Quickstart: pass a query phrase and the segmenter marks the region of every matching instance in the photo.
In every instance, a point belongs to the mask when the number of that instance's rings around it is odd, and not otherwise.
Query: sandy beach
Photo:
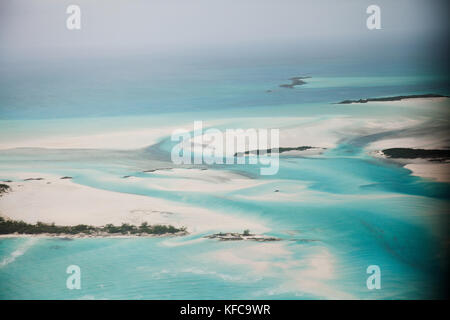
[[[44,180],[15,181],[7,184],[13,189],[0,197],[0,213],[4,217],[16,220],[22,220],[28,223],[44,222],[60,225],[69,225],[86,224],[96,226],[102,226],[108,224],[118,225],[125,223],[139,225],[143,222],[153,225],[157,224],[172,225],[176,227],[186,227],[189,233],[195,233],[215,230],[238,231],[249,229],[262,233],[269,230],[260,223],[249,220],[233,215],[226,215],[220,212],[181,204],[157,198],[103,190],[77,184],[68,179],[61,179],[57,176],[38,174]]]

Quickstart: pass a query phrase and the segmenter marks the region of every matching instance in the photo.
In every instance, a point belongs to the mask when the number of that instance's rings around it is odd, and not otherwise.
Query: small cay
[[[234,157],[239,157],[251,154],[254,155],[267,154],[276,153],[280,153],[292,151],[304,151],[312,149],[322,149],[324,150],[326,148],[321,148],[309,146],[301,146],[297,147],[281,147],[277,149],[272,149],[260,150],[260,149],[242,152],[238,152],[234,154]]]
[[[394,158],[413,159],[421,158],[424,159],[433,159],[438,160],[445,161],[450,159],[450,150],[442,149],[424,149],[402,148],[391,148],[382,150],[383,153],[386,157],[396,159]]]
[[[217,239],[221,241],[239,241],[246,240],[262,242],[273,241],[279,241],[282,239],[278,238],[269,236],[261,235],[251,234],[249,230],[245,230],[242,234],[240,233],[218,233],[206,236],[203,238],[213,239]]]
[[[6,193],[7,192],[11,190],[9,189],[11,189],[9,185],[5,184],[0,184],[0,197],[2,193]]]
[[[296,86],[303,85],[307,83],[304,79],[312,78],[309,76],[296,76],[298,77],[293,77],[289,79],[292,82],[289,84],[284,84],[278,85],[283,88],[288,88],[292,89]]]
[[[112,224],[108,224],[104,226],[98,227],[81,224],[74,226],[61,226],[39,222],[35,224],[29,224],[23,221],[8,220],[0,216],[0,235],[19,234],[37,235],[41,234],[58,237],[69,237],[73,236],[86,237],[104,237],[121,235],[126,236],[152,236],[175,235],[187,235],[186,227],[178,228],[172,226],[162,225],[149,225],[145,222],[138,226],[128,224],[124,223],[120,226],[116,226]]]
[[[394,96],[390,97],[372,98],[363,99],[355,100],[344,100],[340,102],[336,103],[339,104],[348,104],[357,103],[378,102],[399,101],[405,99],[429,98],[448,98],[448,96],[437,94],[423,94],[421,95],[414,95]]]

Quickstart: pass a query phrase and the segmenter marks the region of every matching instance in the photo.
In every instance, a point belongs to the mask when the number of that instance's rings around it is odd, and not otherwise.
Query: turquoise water
[[[256,244],[207,241],[191,242],[205,234],[169,239],[86,239],[76,240],[40,239],[29,245],[30,239],[4,239],[0,241],[2,260],[25,247],[25,253],[1,268],[2,298],[64,298],[129,299],[238,298],[333,298],[348,294],[355,298],[433,298],[445,271],[442,258],[442,240],[447,235],[439,227],[446,212],[447,199],[440,199],[447,194],[449,185],[429,182],[410,176],[407,170],[368,159],[335,157],[331,155],[320,159],[284,159],[275,185],[280,189],[307,184],[307,200],[288,202],[272,202],[245,200],[238,196],[265,194],[272,191],[275,186],[267,185],[224,194],[199,194],[183,192],[166,192],[120,183],[106,183],[108,175],[113,176],[120,172],[104,170],[87,176],[79,175],[74,182],[110,190],[143,194],[233,211],[265,222],[272,228],[268,234],[281,237],[289,255],[270,254],[270,243],[266,252],[259,256],[257,262],[267,264],[270,271],[253,270],[252,260],[226,263],[215,260],[214,254],[225,250],[252,251]],[[321,255],[323,249],[333,256],[332,266],[335,277],[319,279],[324,288],[316,291],[309,288],[302,289],[302,282],[291,288],[288,281],[297,274],[301,277],[309,267],[294,263],[315,255]],[[365,288],[365,267],[376,263],[382,268],[383,290],[372,292]],[[82,268],[83,286],[81,291],[65,289],[65,268],[71,264],[77,264]],[[294,236],[287,231],[295,231]]]
[[[173,144],[164,136],[159,144],[136,150],[90,150],[13,149],[0,151],[0,179],[10,179],[14,172],[29,171],[72,176],[75,183],[106,190],[151,196],[205,208],[217,209],[232,216],[254,219],[269,228],[267,234],[283,239],[275,243],[220,242],[203,239],[204,233],[172,238],[112,239],[78,239],[74,240],[13,238],[0,240],[0,299],[318,299],[341,298],[372,299],[411,299],[444,297],[442,283],[447,271],[448,203],[449,185],[411,176],[408,169],[370,157],[363,148],[376,138],[352,134],[321,155],[312,157],[281,156],[279,173],[274,176],[259,176],[259,167],[246,165],[210,166],[207,170],[230,170],[267,183],[235,191],[203,192],[173,191],[152,187],[153,174],[142,174],[143,170],[171,165],[168,152]],[[409,109],[366,105],[336,105],[331,103],[346,99],[431,92],[448,94],[448,77],[441,75],[417,74],[395,69],[391,75],[343,73],[337,68],[328,74],[322,69],[306,68],[315,77],[304,87],[282,90],[277,86],[304,69],[304,64],[250,68],[199,70],[195,73],[179,70],[173,74],[149,73],[145,67],[133,77],[135,70],[97,76],[82,84],[83,77],[73,82],[66,79],[57,85],[50,76],[33,88],[30,94],[18,97],[13,83],[2,86],[1,123],[0,131],[5,140],[19,135],[73,133],[80,129],[92,132],[110,127],[121,129],[179,123],[193,120],[231,118],[233,126],[251,126],[278,117],[308,117],[317,122],[336,117],[371,117],[379,119],[420,118],[439,118],[448,115],[448,104],[432,110],[414,106]],[[73,264],[80,265],[82,272],[82,290],[66,289],[66,267]],[[367,290],[366,267],[379,264],[382,272],[382,290]],[[274,189],[291,196],[288,201],[272,199]],[[130,175],[145,179],[132,183],[119,177]],[[242,230],[224,230],[217,224],[209,232]],[[23,83],[20,90],[35,83],[32,79]]]

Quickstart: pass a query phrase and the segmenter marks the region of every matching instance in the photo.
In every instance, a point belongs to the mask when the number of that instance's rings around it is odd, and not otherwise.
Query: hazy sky
[[[447,0],[339,0],[155,0],[0,0],[0,51],[3,56],[73,54],[78,51],[90,54],[106,52],[178,52],[196,50],[231,48],[238,46],[261,46],[272,47],[288,45],[313,45],[317,43],[352,43],[357,45],[361,38],[365,41],[414,40],[421,41],[425,39],[448,42],[448,9]],[[71,3],[81,6],[82,30],[72,31],[66,30],[66,9]],[[371,4],[378,4],[381,8],[382,30],[369,31],[366,27],[366,7]]]

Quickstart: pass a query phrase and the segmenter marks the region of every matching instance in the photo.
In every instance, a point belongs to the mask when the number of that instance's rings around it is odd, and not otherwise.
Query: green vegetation
[[[98,227],[81,224],[74,226],[58,226],[54,224],[49,224],[38,222],[35,225],[26,223],[22,221],[7,220],[1,217],[0,218],[0,234],[11,234],[15,233],[24,234],[41,234],[45,233],[50,234],[66,234],[70,235],[79,234],[93,235],[116,234],[129,234],[136,235],[153,234],[157,235],[168,234],[174,234],[180,232],[185,232],[187,228],[176,228],[172,226],[160,225],[153,225],[151,226],[144,222],[140,226],[136,226],[124,223],[120,226],[116,226],[109,224],[103,227]]]
[[[304,79],[308,79],[312,77],[309,76],[300,76],[296,77],[293,77],[288,80],[291,80],[291,84],[284,84],[278,85],[283,88],[288,88],[292,89],[296,86],[303,85],[307,83]]]
[[[4,193],[10,190],[10,187],[6,184],[0,184],[0,194]]]
[[[428,98],[447,97],[448,99],[448,96],[437,94],[421,94],[419,95],[413,95],[397,96],[389,97],[373,98],[354,100],[345,100],[338,103],[339,104],[363,103],[372,102],[378,102],[395,101],[399,101],[404,99],[423,98]]]
[[[282,154],[280,153],[291,151],[303,151],[315,148],[311,146],[301,146],[299,147],[282,147],[278,148],[278,150],[275,149],[257,150],[248,151],[235,153],[233,157],[248,155],[250,154],[255,155],[265,154],[278,153]]]
[[[450,150],[426,149],[399,148],[392,148],[388,149],[381,150],[388,158],[402,158],[413,159],[418,158],[449,159],[450,157]]]
[[[248,229],[244,230],[243,235],[245,236],[249,236],[250,235],[250,231],[251,230]]]

